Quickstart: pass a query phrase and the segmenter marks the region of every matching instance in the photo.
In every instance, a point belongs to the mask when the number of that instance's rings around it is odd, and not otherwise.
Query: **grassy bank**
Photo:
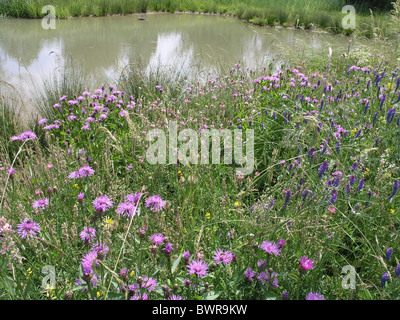
[[[398,138],[400,122],[398,113],[400,84],[398,55],[395,49],[376,55],[350,48],[348,52],[335,52],[334,56],[316,61],[300,61],[274,74],[246,70],[237,64],[223,75],[209,79],[204,83],[187,83],[178,75],[174,82],[157,74],[147,77],[131,69],[121,78],[118,88],[105,86],[89,93],[62,81],[42,98],[51,111],[25,128],[18,127],[6,101],[0,115],[2,144],[13,151],[0,153],[0,224],[2,237],[0,287],[0,299],[299,299],[322,297],[326,299],[398,299],[400,295],[398,229],[399,223],[399,151]],[[150,146],[158,140],[149,141],[148,132],[153,129],[168,132],[176,121],[179,132],[187,128],[199,132],[214,128],[242,131],[244,142],[250,129],[254,130],[254,170],[248,175],[236,175],[236,169],[244,169],[238,164],[200,164],[204,154],[199,150],[190,163],[184,165],[182,159],[176,164],[150,164],[156,153],[148,153]],[[342,286],[342,269],[350,265],[356,273],[354,290]],[[56,284],[42,288],[43,266],[55,266]],[[178,143],[179,149],[187,144],[185,131]]]
[[[116,0],[112,1],[98,0],[91,1],[87,0],[55,0],[50,4],[55,7],[57,18],[67,18],[73,16],[102,16],[120,14],[144,13],[153,11],[164,12],[194,12],[224,14],[232,15],[258,25],[293,27],[299,27],[308,29],[317,28],[327,30],[331,32],[348,34],[355,31],[342,29],[342,20],[345,15],[341,13],[342,7],[347,4],[343,0],[320,1],[314,0],[310,1],[300,0],[290,1],[266,0],[262,1],[254,0],[225,0],[221,1],[211,0],[196,1],[192,0],[170,0],[166,1],[156,0]],[[372,38],[377,29],[383,35],[388,35],[390,31],[386,13],[376,13],[373,18],[367,7],[361,6],[356,12],[357,16],[356,23],[356,34]],[[43,0],[1,0],[0,5],[0,14],[22,18],[43,18],[42,8],[49,3]]]

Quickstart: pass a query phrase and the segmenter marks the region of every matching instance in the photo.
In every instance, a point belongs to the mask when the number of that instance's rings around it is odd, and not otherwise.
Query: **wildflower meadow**
[[[45,101],[47,108],[27,124],[7,120],[7,100],[1,100],[0,187],[0,298],[4,300],[345,300],[377,300],[400,298],[400,248],[399,244],[400,208],[399,138],[400,128],[400,62],[397,45],[386,41],[376,50],[357,51],[349,40],[348,52],[332,52],[315,60],[304,60],[300,57],[276,71],[271,69],[254,70],[237,63],[223,74],[200,81],[181,81],[180,91],[169,82],[138,86],[133,79],[123,78],[117,87],[105,84],[93,90],[66,91]],[[170,138],[172,124],[176,126],[177,138],[173,144],[161,142]],[[160,155],[166,156],[167,161],[160,163]],[[217,135],[225,130],[233,135]],[[231,162],[224,161],[232,154]]]

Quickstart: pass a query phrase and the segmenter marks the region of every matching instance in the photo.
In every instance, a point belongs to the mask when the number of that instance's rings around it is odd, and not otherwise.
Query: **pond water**
[[[327,58],[329,47],[335,50],[345,50],[349,41],[348,37],[308,31],[260,27],[252,25],[231,17],[185,14],[147,14],[145,21],[139,20],[137,15],[123,16],[74,18],[56,21],[56,29],[42,29],[42,20],[16,19],[0,19],[0,90],[13,87],[20,92],[28,92],[34,84],[39,85],[43,80],[60,71],[67,61],[73,61],[85,75],[93,76],[97,84],[113,84],[123,68],[129,63],[140,60],[141,65],[148,71],[161,66],[179,70],[200,70],[205,74],[209,72],[214,73],[221,69],[228,69],[238,63],[243,67],[256,69],[265,68],[272,62],[276,68],[293,58],[306,57],[311,54],[320,54]]]

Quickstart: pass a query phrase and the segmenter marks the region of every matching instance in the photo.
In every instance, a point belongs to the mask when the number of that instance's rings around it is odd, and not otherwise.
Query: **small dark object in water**
[[[143,15],[139,15],[138,20],[141,20],[144,21],[148,19]]]

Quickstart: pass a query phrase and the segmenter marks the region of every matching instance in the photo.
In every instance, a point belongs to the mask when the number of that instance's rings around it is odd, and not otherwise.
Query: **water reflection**
[[[148,64],[147,71],[149,72],[153,70],[159,66],[166,66],[168,67],[179,66],[184,69],[190,69],[190,64],[193,59],[194,51],[194,44],[190,40],[187,34],[183,34],[182,32],[171,32],[169,33],[164,33],[158,34],[157,43],[156,48],[154,52],[151,56]]]
[[[330,46],[343,49],[347,46],[348,38],[316,33],[255,27],[233,18],[198,15],[174,14],[156,14],[147,16],[147,21],[139,21],[136,16],[89,18],[77,18],[56,21],[56,30],[42,29],[40,20],[13,19],[0,19],[0,79],[13,85],[21,90],[32,88],[32,81],[39,83],[41,79],[49,76],[64,65],[65,61],[72,58],[81,67],[84,74],[93,75],[99,84],[110,83],[124,66],[139,59],[149,72],[160,66],[174,67],[189,70],[194,66],[199,66],[206,71],[215,72],[221,68],[229,69],[236,63],[241,63],[243,67],[256,68],[263,68],[273,61],[278,67],[289,59],[290,55],[298,57],[306,54],[306,50],[320,51],[325,57]]]

